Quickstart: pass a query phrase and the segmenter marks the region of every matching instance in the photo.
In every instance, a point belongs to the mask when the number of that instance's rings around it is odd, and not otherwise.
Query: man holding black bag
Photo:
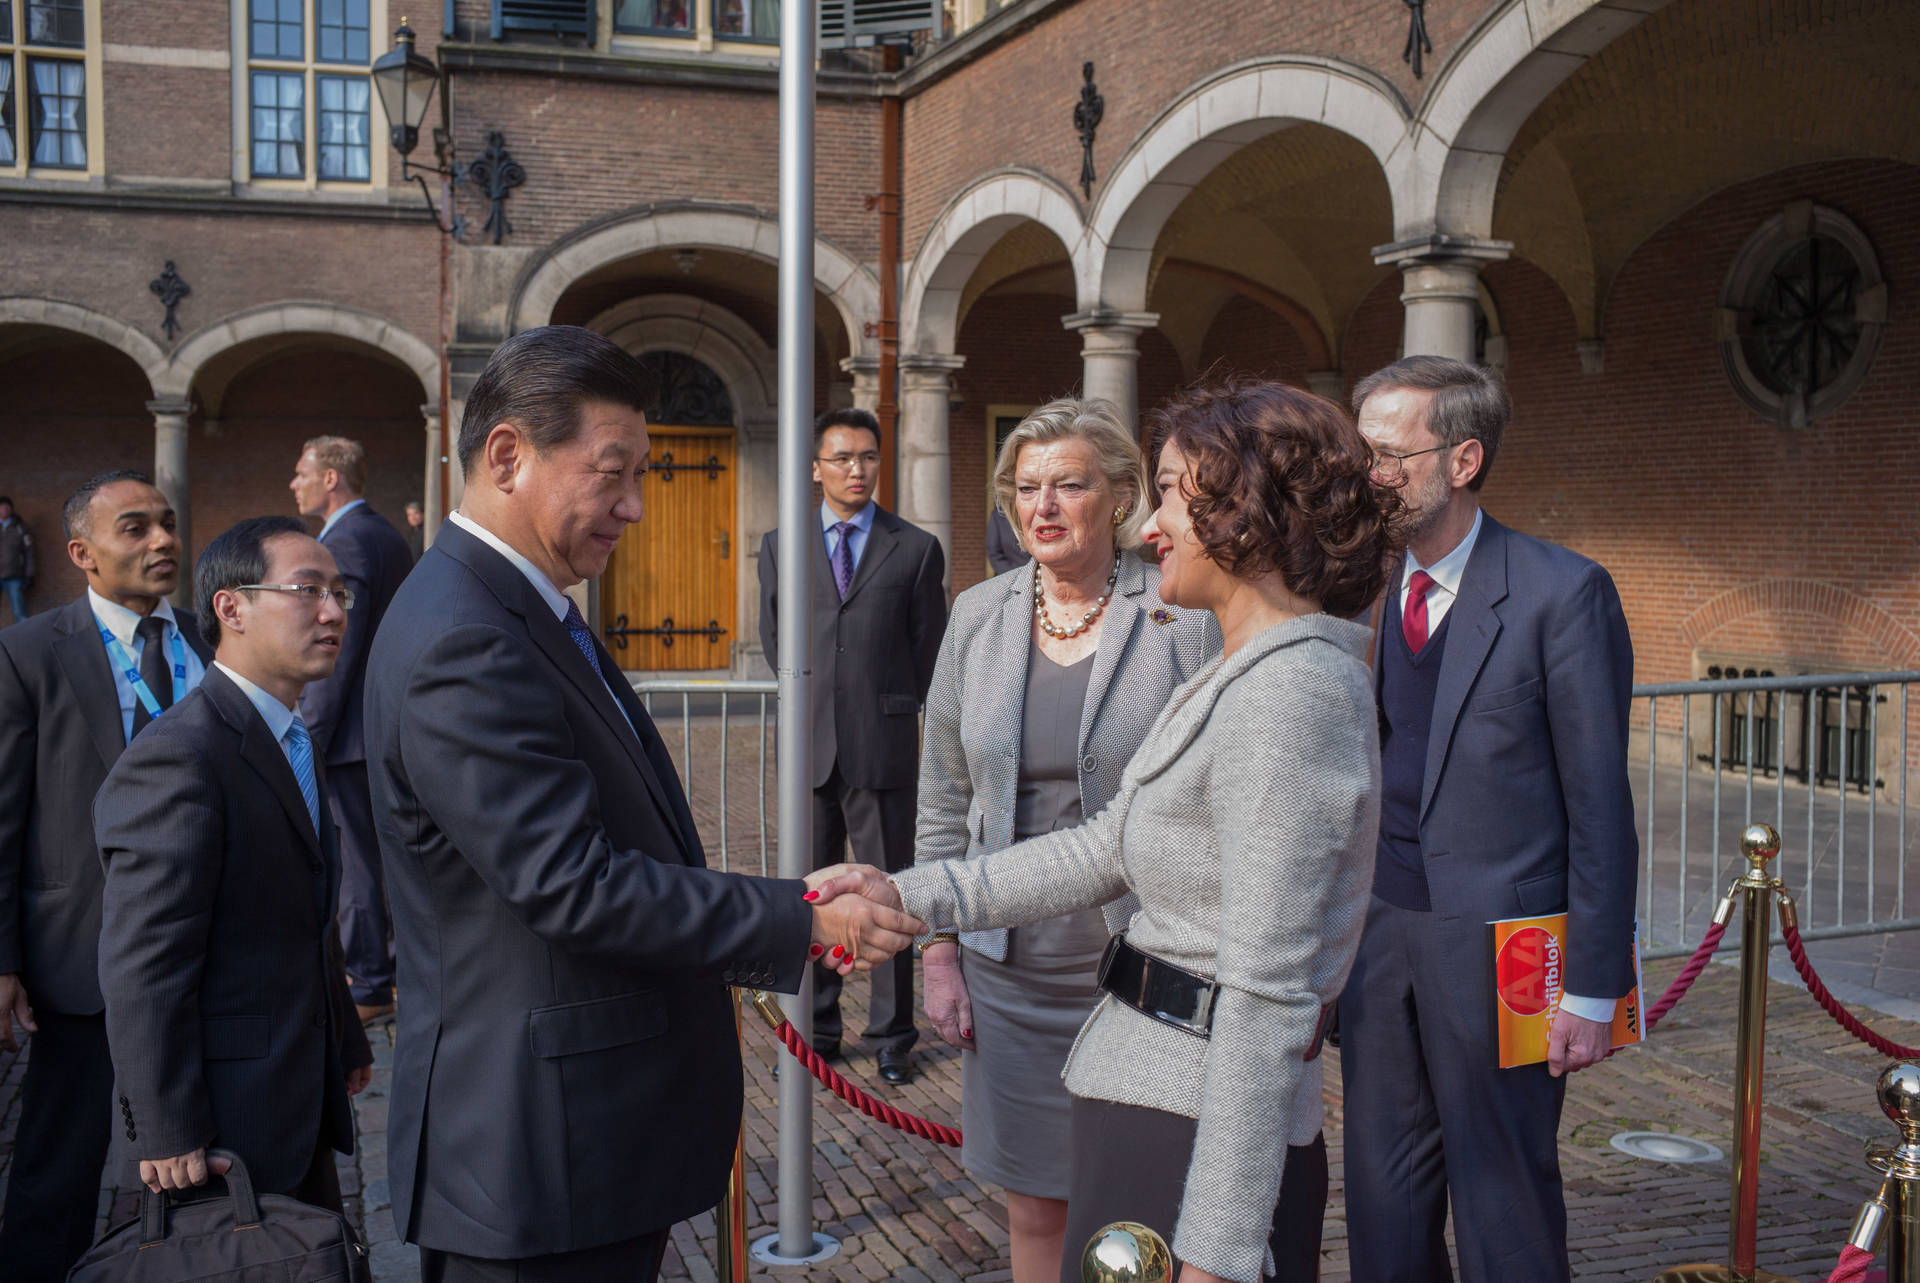
[[[371,1051],[350,1006],[332,923],[340,876],[337,839],[327,814],[323,773],[296,707],[301,688],[333,670],[352,600],[331,555],[292,517],[245,520],[210,543],[196,567],[196,606],[216,659],[201,686],[169,710],[120,757],[94,801],[95,829],[106,877],[99,967],[115,1078],[115,1121],[149,1191],[183,1191],[207,1181],[209,1145],[240,1154],[258,1190],[336,1211],[342,1206],[333,1153],[353,1151],[353,1124],[348,1098],[368,1082]]]

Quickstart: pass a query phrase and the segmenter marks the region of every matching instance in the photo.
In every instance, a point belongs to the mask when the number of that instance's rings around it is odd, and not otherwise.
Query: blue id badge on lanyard
[[[138,665],[108,629],[102,626],[100,633],[112,661],[122,672],[150,719],[157,719],[163,712],[155,695],[140,674]],[[172,647],[174,658],[174,679],[176,696],[183,692],[187,676],[184,645],[176,626],[172,640]]]

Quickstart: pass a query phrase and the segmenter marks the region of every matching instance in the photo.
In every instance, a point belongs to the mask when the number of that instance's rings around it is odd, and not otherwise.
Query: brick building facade
[[[949,543],[955,589],[979,580],[994,423],[1076,387],[1138,410],[1213,370],[1272,374],[1336,397],[1403,350],[1471,356],[1505,368],[1518,412],[1486,496],[1503,520],[1598,557],[1622,586],[1643,681],[1695,677],[1714,664],[1801,671],[1920,667],[1920,458],[1904,399],[1920,387],[1917,93],[1920,9],[1901,0],[1473,0],[1427,7],[1432,50],[1418,76],[1406,60],[1407,10],[1369,0],[1228,0],[1201,6],[1119,0],[954,0],[946,32],[892,58],[870,49],[823,56],[817,118],[816,401],[898,407],[888,501]],[[750,554],[774,514],[777,46],[749,28],[765,6],[606,0],[580,36],[493,30],[499,0],[460,0],[413,15],[422,50],[442,62],[457,164],[483,158],[495,134],[523,169],[497,240],[478,184],[460,182],[443,310],[437,230],[392,149],[365,71],[403,15],[387,0],[308,0],[297,23],[263,0],[0,0],[0,60],[8,74],[0,170],[0,378],[8,389],[0,483],[51,547],[65,490],[99,466],[152,465],[202,537],[244,512],[286,510],[285,479],[305,435],[346,429],[373,447],[375,506],[442,505],[441,430],[493,346],[516,330],[556,320],[593,326],[670,364],[686,440],[674,479],[727,500],[675,502],[675,537],[709,550],[684,601],[608,584],[594,597],[604,621],[697,611],[725,627],[723,640],[634,641],[633,665],[745,669],[758,660]],[[1073,122],[1088,62],[1104,107],[1088,158]],[[884,181],[897,146],[899,262],[886,262]],[[79,576],[49,556],[34,598],[43,607],[76,591]],[[168,261],[189,286],[170,335],[156,286]],[[1785,333],[1830,338],[1808,367]],[[898,274],[898,315],[883,315],[881,280]]]

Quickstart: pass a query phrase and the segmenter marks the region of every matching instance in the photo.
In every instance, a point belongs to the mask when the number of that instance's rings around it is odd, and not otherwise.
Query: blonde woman
[[[1110,404],[1065,398],[1036,409],[1008,436],[994,470],[995,497],[1030,560],[958,596],[927,699],[916,839],[916,864],[976,855],[1089,820],[1115,795],[1123,769],[1172,692],[1220,649],[1220,633],[1207,611],[1170,609],[1158,594],[1159,566],[1139,553],[1149,505],[1145,456]],[[1059,1077],[1075,1034],[1095,1005],[1097,965],[1112,928],[1125,923],[1127,911],[1088,909],[1012,929],[957,933],[938,924],[922,955],[926,1010],[940,1036],[963,1048],[964,1167],[1006,1189],[1014,1283],[1051,1283],[1059,1270],[1067,1212],[1070,1099]]]

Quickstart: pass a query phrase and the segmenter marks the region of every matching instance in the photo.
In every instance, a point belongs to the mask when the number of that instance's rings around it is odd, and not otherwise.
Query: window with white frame
[[[88,47],[89,27],[86,0],[0,0],[0,171],[89,171],[90,152],[89,89],[92,78]]]
[[[253,179],[319,183],[368,184],[374,180],[374,98],[368,71],[372,55],[376,0],[245,0],[246,176]]]

